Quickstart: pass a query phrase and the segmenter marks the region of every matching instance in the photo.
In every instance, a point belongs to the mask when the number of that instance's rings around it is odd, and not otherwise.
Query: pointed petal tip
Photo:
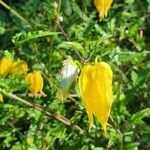
[[[107,133],[107,123],[104,123],[103,125],[102,123],[102,127],[104,131],[104,134],[106,137]]]

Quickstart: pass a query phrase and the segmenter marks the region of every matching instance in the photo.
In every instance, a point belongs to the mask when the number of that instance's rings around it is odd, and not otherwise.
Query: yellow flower
[[[0,62],[0,75],[3,76],[7,76],[9,74],[12,63],[12,61],[10,59],[3,57],[1,61]]]
[[[107,17],[108,10],[109,10],[112,3],[112,0],[94,0],[94,5],[95,3],[96,9],[97,9],[99,13],[100,19],[103,19],[106,15]]]
[[[13,74],[21,73],[25,75],[26,74],[28,69],[27,64],[23,61],[19,60],[21,61],[14,61],[12,64],[11,68],[10,73]]]
[[[93,115],[95,115],[98,119],[101,124],[103,129],[105,132],[106,134],[106,130],[108,118],[110,114],[110,110],[112,103],[112,78],[113,74],[111,68],[108,64],[104,62],[99,62],[101,63],[97,63],[94,65],[88,64],[84,66],[83,70],[81,72],[79,79],[79,85],[80,91],[87,113],[89,119],[89,123],[90,127],[92,126],[93,122]]]
[[[43,86],[43,79],[40,71],[34,71],[32,72],[27,74],[25,78],[26,83],[30,84],[28,87],[28,88],[34,96],[37,96],[38,93],[44,93],[42,92]]]
[[[1,92],[0,95],[0,102],[3,102],[3,96]]]

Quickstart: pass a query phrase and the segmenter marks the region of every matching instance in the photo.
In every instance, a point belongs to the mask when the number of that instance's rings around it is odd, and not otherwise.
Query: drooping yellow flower
[[[20,73],[25,75],[26,74],[28,69],[27,64],[23,61],[19,60],[21,61],[14,61],[12,64],[10,72],[11,74],[15,74]]]
[[[0,62],[0,75],[3,76],[7,76],[9,74],[12,63],[12,61],[10,59],[3,57],[1,61]]]
[[[34,71],[32,72],[27,74],[25,78],[26,83],[30,84],[28,87],[28,88],[31,92],[33,95],[33,96],[37,96],[38,93],[44,93],[42,92],[43,86],[43,79],[40,71]]]
[[[109,10],[112,3],[112,0],[94,0],[94,5],[95,3],[96,9],[97,9],[99,13],[100,19],[102,19],[107,16],[108,10]]]
[[[106,130],[108,118],[110,114],[110,111],[112,103],[112,78],[113,74],[111,68],[108,64],[104,62],[102,62],[98,63],[94,64],[96,65],[86,64],[81,72],[79,79],[79,85],[80,91],[83,101],[84,105],[86,109],[89,120],[89,123],[90,127],[92,126],[93,122],[93,115],[97,117],[103,128],[106,134]]]

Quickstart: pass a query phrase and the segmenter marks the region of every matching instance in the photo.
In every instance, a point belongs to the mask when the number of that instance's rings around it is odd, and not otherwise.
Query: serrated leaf
[[[144,52],[139,53],[133,52],[120,52],[119,57],[120,61],[124,61],[122,62],[128,61],[137,62],[141,59],[143,58],[144,54]]]
[[[30,40],[40,38],[38,37],[43,37],[47,36],[61,34],[59,32],[55,32],[43,31],[32,31],[34,32],[29,32],[25,33],[27,32],[22,32],[18,33],[14,36],[12,38],[12,42],[17,45],[20,45]]]
[[[83,52],[83,48],[81,44],[77,42],[65,42],[61,43],[58,47],[58,48],[62,48],[67,49],[73,48],[81,52]]]
[[[144,119],[146,117],[150,117],[150,108],[146,108],[146,109],[140,111],[136,113],[131,117],[130,122],[134,124],[142,124],[143,123],[142,119]]]
[[[117,48],[116,50],[116,54],[112,57],[116,60],[115,61],[119,62],[117,61],[124,62],[133,62],[131,63],[136,64],[142,62],[145,57],[149,54],[150,54],[150,52],[148,51],[137,52],[129,51],[121,51],[120,48]]]
[[[114,144],[117,140],[118,138],[119,140],[119,136],[113,128],[109,131],[111,131],[110,134],[109,142],[108,143],[107,148],[110,148],[113,144],[114,146]]]

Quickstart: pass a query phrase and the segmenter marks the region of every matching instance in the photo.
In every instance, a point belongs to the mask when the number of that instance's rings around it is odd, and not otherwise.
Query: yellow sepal
[[[107,16],[108,10],[110,9],[112,2],[112,0],[94,0],[94,3],[96,8],[99,13],[100,19],[102,19]]]
[[[101,63],[97,63],[94,65],[88,64],[84,66],[81,72],[79,79],[79,85],[80,91],[83,101],[84,105],[86,109],[89,120],[90,127],[92,126],[93,122],[93,115],[96,116],[101,124],[104,131],[106,134],[106,130],[108,118],[110,114],[110,111],[112,103],[112,72],[111,68],[108,64],[104,62],[99,62]]]

